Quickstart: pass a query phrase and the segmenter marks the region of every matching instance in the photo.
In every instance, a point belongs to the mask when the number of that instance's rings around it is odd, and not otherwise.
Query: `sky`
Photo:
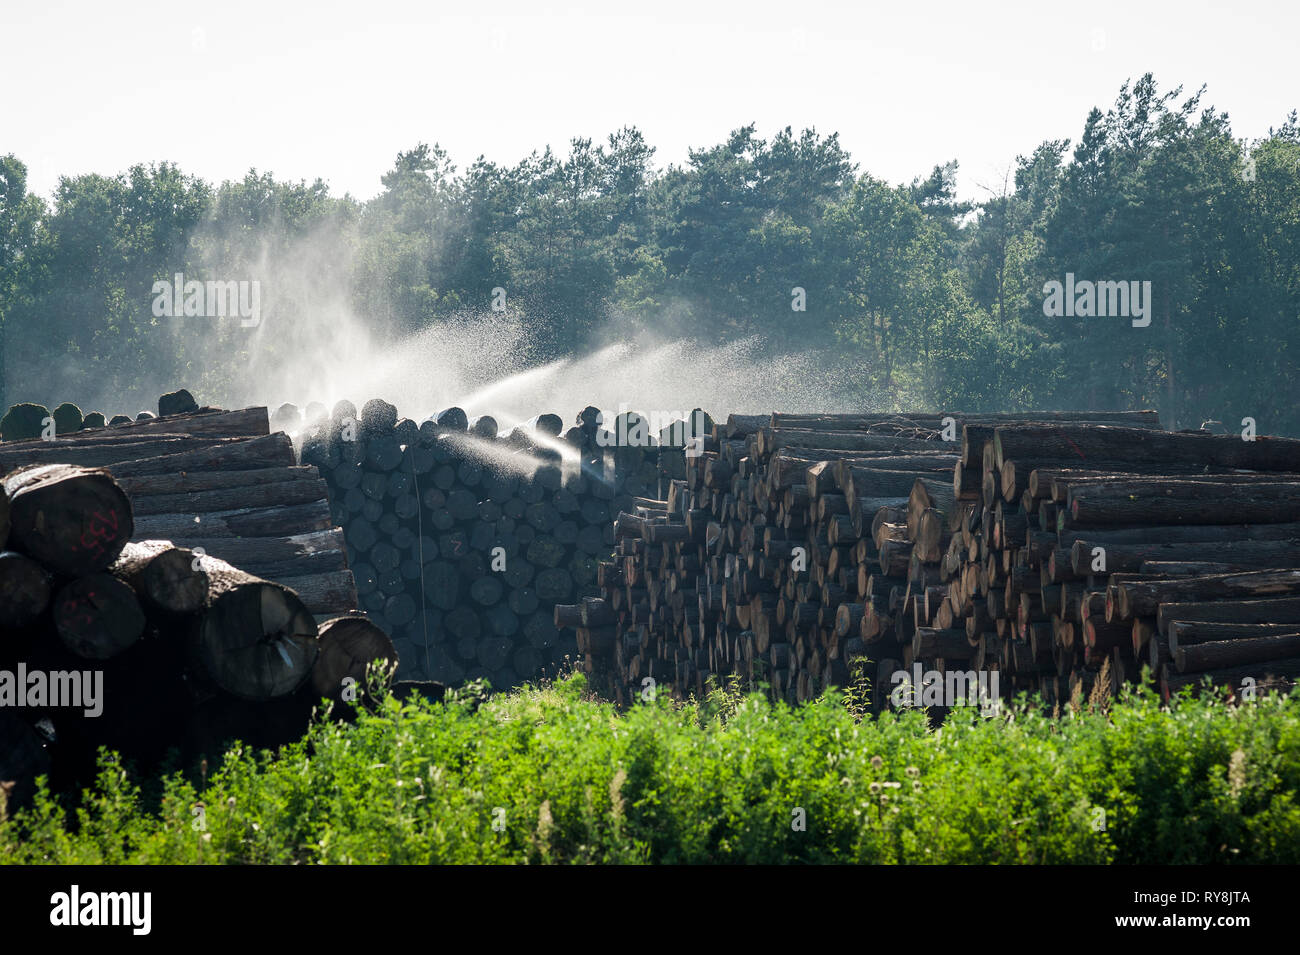
[[[1296,51],[1300,6],[1295,0],[1053,3],[890,2],[656,0],[652,3],[393,0],[251,2],[0,0],[0,154],[14,153],[28,165],[30,190],[49,197],[61,175],[121,172],[134,163],[167,160],[211,182],[241,178],[252,166],[286,180],[323,178],[335,193],[370,199],[398,153],[422,142],[440,142],[461,169],[480,155],[509,165],[549,144],[564,154],[571,137],[603,138],[625,125],[638,126],[656,149],[656,166],[684,162],[691,148],[713,146],[735,128],[754,121],[765,137],[786,126],[838,133],[862,170],[894,183],[910,181],[951,158],[959,161],[962,198],[979,199],[998,187],[1016,159],[1046,139],[1077,138],[1089,109],[1111,105],[1123,81],[1153,71],[1161,88],[1209,86],[1204,102],[1229,113],[1237,137],[1259,138],[1300,105]]]

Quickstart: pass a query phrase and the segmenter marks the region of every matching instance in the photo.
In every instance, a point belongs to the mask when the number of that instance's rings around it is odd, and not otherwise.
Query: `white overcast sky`
[[[960,161],[962,195],[976,199],[1016,158],[1047,138],[1077,138],[1089,107],[1111,105],[1122,81],[1152,70],[1163,88],[1208,84],[1206,101],[1229,113],[1238,137],[1261,137],[1300,104],[1300,4],[1294,0],[1211,2],[889,2],[655,0],[641,3],[370,0],[363,2],[248,2],[0,0],[0,154],[12,152],[28,164],[32,190],[49,196],[61,175],[120,172],[133,163],[168,159],[212,182],[241,177],[251,166],[288,180],[324,178],[336,193],[371,198],[397,153],[422,141],[441,143],[461,168],[479,155],[508,164],[549,143],[562,152],[574,135],[601,139],[622,125],[637,125],[656,148],[657,165],[684,161],[689,148],[716,144],[732,129],[753,120],[765,136],[787,125],[838,132],[862,170],[896,183],[910,180],[951,157]]]

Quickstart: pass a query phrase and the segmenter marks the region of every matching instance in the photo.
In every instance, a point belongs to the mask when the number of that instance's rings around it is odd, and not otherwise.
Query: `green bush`
[[[1127,694],[1104,711],[1074,708],[1055,716],[1023,701],[993,719],[959,708],[936,730],[915,710],[860,721],[846,699],[834,695],[796,709],[724,690],[684,707],[662,700],[623,711],[587,699],[581,675],[552,685],[487,698],[458,693],[445,705],[387,699],[352,725],[320,719],[304,740],[271,755],[233,747],[218,770],[199,785],[176,774],[164,780],[160,798],[146,800],[115,757],[105,754],[98,784],[71,813],[48,795],[0,826],[0,860],[16,863],[361,863],[602,862],[1127,863],[1292,862],[1300,861],[1300,694],[1231,707],[1214,698],[1184,699],[1166,708],[1147,689]]]

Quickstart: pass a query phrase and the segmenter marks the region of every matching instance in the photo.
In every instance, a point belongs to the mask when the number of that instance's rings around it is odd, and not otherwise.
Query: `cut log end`
[[[398,662],[398,655],[391,640],[383,630],[364,616],[348,615],[327,622],[321,626],[319,636],[319,653],[311,675],[313,690],[316,696],[334,699],[347,699],[349,689],[355,689],[357,694],[353,699],[359,698],[368,685],[368,671],[373,663],[381,660],[385,666],[395,667]]]
[[[104,660],[115,656],[134,644],[144,633],[147,619],[131,586],[106,573],[98,573],[77,579],[63,587],[56,596],[54,606],[54,623],[59,637],[67,647],[80,656],[89,659]]]
[[[210,606],[199,622],[197,630],[197,647],[199,662],[217,687],[237,697],[250,700],[273,699],[295,691],[310,676],[318,654],[318,628],[313,617],[291,589],[237,571],[221,570],[212,574],[213,595]]]

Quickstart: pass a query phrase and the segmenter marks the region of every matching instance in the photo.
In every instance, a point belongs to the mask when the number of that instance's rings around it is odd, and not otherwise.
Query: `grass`
[[[1164,706],[1145,688],[1101,704],[1078,702],[1056,715],[1023,700],[992,719],[960,707],[936,730],[916,710],[863,719],[859,698],[834,695],[795,709],[725,688],[686,706],[662,699],[623,711],[590,699],[581,674],[551,684],[487,697],[466,690],[442,705],[385,698],[353,724],[320,717],[303,740],[272,754],[233,747],[215,773],[196,781],[177,774],[150,783],[161,794],[147,799],[117,757],[104,753],[98,783],[71,808],[43,792],[32,806],[0,822],[0,862],[29,863],[1136,863],[1295,862],[1300,859],[1300,694],[1232,706],[1208,694]]]

